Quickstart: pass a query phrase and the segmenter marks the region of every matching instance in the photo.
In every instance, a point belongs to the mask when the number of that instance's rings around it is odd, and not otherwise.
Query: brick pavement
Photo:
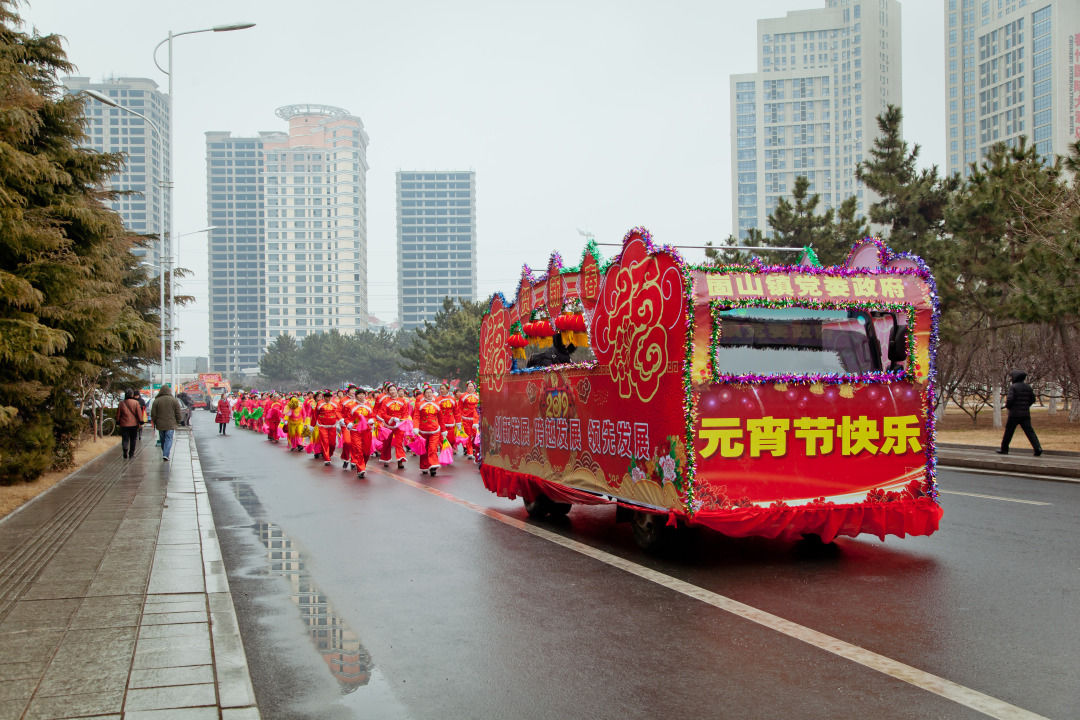
[[[0,523],[0,720],[68,718],[255,720],[259,718],[194,440],[188,430],[177,431],[172,462],[164,463],[148,428],[134,459],[122,460],[119,448],[112,449]]]

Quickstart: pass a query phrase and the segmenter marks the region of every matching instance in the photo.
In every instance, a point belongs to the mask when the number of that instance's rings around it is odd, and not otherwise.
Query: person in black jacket
[[[1022,428],[1033,448],[1035,456],[1041,456],[1042,448],[1031,424],[1029,407],[1035,402],[1035,395],[1031,387],[1025,381],[1026,373],[1022,371],[1012,371],[1010,375],[1011,385],[1008,391],[1005,406],[1008,412],[1006,426],[998,454],[1008,454],[1009,446],[1015,430],[1018,425]]]
[[[527,364],[527,368],[542,367],[550,367],[554,365],[568,364],[572,362],[572,354],[577,347],[573,344],[564,344],[560,334],[556,333],[553,338],[553,343],[552,347],[544,351],[537,353],[530,358]]]

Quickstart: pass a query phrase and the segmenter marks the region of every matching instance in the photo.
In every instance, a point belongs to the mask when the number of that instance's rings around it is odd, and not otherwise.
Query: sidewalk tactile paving
[[[173,463],[161,464],[148,434],[133,461],[120,461],[118,450],[111,450],[0,523],[0,720],[22,720],[64,718],[132,720],[259,720],[258,712],[195,444],[189,433],[177,436]]]
[[[143,688],[210,683],[214,681],[213,665],[188,666],[148,669],[137,669],[132,672],[128,684],[128,688]]]
[[[218,707],[189,708],[137,711],[125,713],[124,720],[218,720],[219,716]]]
[[[141,689],[129,689],[125,703],[125,712],[144,710],[194,707],[216,705],[216,691],[213,682],[203,684],[187,685],[165,686]]]

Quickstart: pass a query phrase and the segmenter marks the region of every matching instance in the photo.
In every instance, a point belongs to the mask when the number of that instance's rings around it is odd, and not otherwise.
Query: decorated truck
[[[217,401],[223,391],[227,394],[231,392],[230,383],[222,377],[220,373],[201,373],[198,377],[198,384],[201,393],[205,399],[205,403],[204,407],[211,412],[216,412]]]
[[[616,503],[618,519],[630,519],[637,544],[647,548],[660,542],[667,526],[698,525],[732,536],[811,537],[828,543],[838,536],[928,535],[937,530],[942,511],[937,501],[933,405],[937,312],[934,278],[919,257],[895,253],[870,237],[854,246],[843,266],[821,267],[808,249],[799,265],[769,266],[756,259],[744,264],[697,266],[686,264],[674,247],[655,247],[647,230],[637,227],[625,236],[619,255],[606,261],[591,240],[577,266],[567,268],[556,253],[538,278],[525,266],[513,303],[496,293],[481,324],[479,375],[481,386],[482,477],[486,487],[500,496],[523,499],[530,517],[567,513],[573,504]],[[554,345],[565,352],[588,346],[553,366],[526,367],[527,348]]]

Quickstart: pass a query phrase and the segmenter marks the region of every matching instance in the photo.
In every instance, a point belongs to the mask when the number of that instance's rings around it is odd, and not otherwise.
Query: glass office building
[[[432,318],[443,306],[444,298],[476,300],[477,290],[476,239],[476,179],[474,171],[399,171],[396,176],[398,259],[398,296],[399,318],[404,329],[416,328]]]
[[[821,209],[837,207],[849,196],[857,197],[857,213],[865,215],[874,197],[855,177],[856,166],[867,157],[877,133],[876,117],[890,104],[901,106],[901,20],[898,0],[827,0],[824,8],[790,12],[784,17],[757,21],[757,72],[730,76],[733,234],[743,240],[752,227],[768,234],[767,219],[781,198],[790,198],[797,175],[809,179],[811,193],[821,194]]]

